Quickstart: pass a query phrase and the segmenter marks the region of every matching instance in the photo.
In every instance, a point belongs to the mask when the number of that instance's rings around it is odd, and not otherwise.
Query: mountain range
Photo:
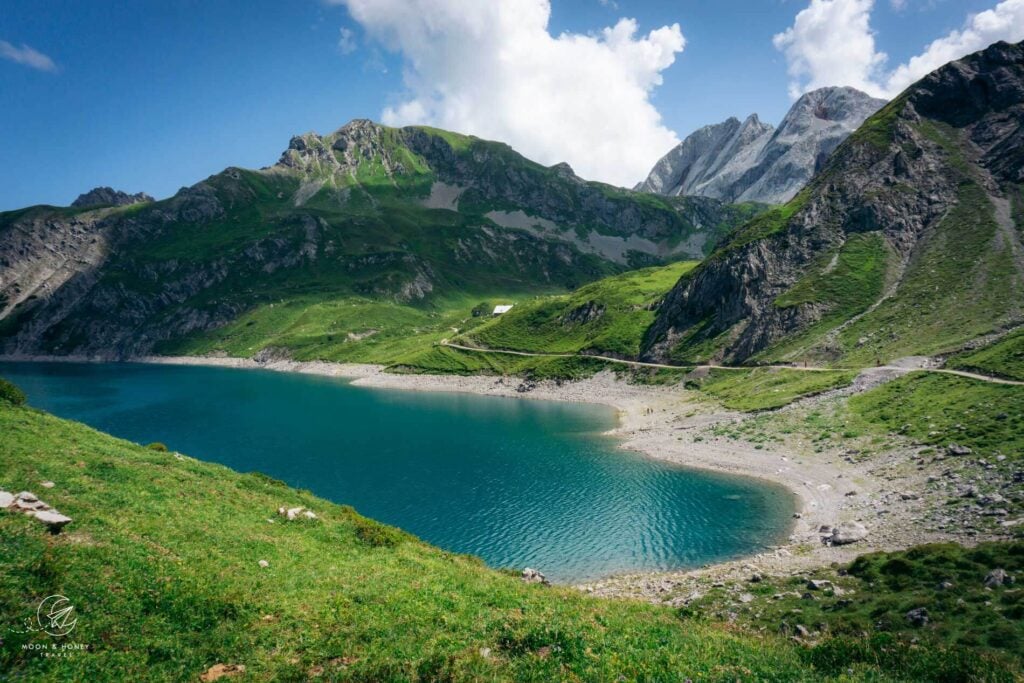
[[[742,122],[735,118],[701,128],[686,138],[655,165],[647,179],[637,186],[636,190],[670,196],[704,196],[731,202],[751,201],[772,204],[784,203],[793,197],[824,164],[831,152],[885,102],[850,87],[826,87],[802,95],[794,104],[777,128],[760,120],[757,114],[752,114]]]
[[[785,204],[731,203],[711,197],[663,196],[583,181],[565,163],[548,167],[529,161],[504,144],[425,127],[391,128],[359,119],[328,135],[296,135],[275,165],[255,171],[231,167],[162,201],[105,190],[89,193],[70,208],[36,207],[0,214],[0,353],[19,356],[48,354],[124,358],[154,353],[219,353],[385,363],[425,370],[445,370],[450,359],[423,351],[456,334],[475,346],[606,355],[674,364],[796,362],[862,367],[907,356],[943,356],[982,344],[1018,327],[1024,315],[1024,47],[999,43],[935,71],[869,117],[879,102],[846,87],[816,91],[799,100],[777,131],[752,118],[699,131],[682,145],[696,151],[698,138],[729,139],[734,162],[742,148],[774,159],[755,187],[787,187],[792,177],[780,172],[794,159],[812,159],[819,172]],[[518,303],[512,312],[478,329],[469,321],[495,303]],[[619,276],[627,271],[686,259],[701,264]],[[861,115],[868,117],[852,134],[837,142]]]
[[[1024,45],[1001,43],[949,64],[923,78],[874,115],[835,150],[820,173],[788,203],[764,213],[729,236],[725,243],[698,267],[682,278],[666,297],[645,339],[646,358],[679,362],[712,359],[727,362],[800,361],[868,365],[906,356],[950,354],[983,336],[1014,328],[1022,322],[1024,283]]]
[[[0,349],[9,354],[50,353],[124,358],[152,351],[158,343],[217,328],[249,311],[286,301],[306,305],[349,300],[414,306],[418,315],[427,315],[447,297],[562,291],[627,268],[708,254],[718,237],[760,210],[753,205],[733,206],[707,198],[658,198],[580,179],[565,163],[548,168],[527,160],[506,145],[429,128],[390,128],[358,119],[325,137],[310,133],[294,137],[276,165],[256,171],[231,167],[162,201],[101,188],[83,195],[69,208],[38,206],[0,214]]]

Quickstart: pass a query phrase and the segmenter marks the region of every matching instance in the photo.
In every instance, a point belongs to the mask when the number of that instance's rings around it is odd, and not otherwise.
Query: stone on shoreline
[[[537,570],[527,567],[522,571],[522,580],[526,583],[540,583],[544,585],[549,585],[550,583],[544,575]]]
[[[829,545],[845,545],[850,544],[864,540],[868,536],[868,531],[866,527],[858,522],[844,522],[832,528],[830,535],[823,538],[824,542]]]
[[[1014,583],[1014,578],[1008,574],[1003,568],[998,568],[989,572],[984,581],[984,585],[989,588],[994,588],[1006,585],[1010,585]]]

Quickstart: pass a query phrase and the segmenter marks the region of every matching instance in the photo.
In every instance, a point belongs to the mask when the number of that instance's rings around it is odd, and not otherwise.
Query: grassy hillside
[[[6,622],[0,664],[8,675],[35,680],[193,680],[215,664],[245,665],[247,680],[299,680],[313,677],[357,681],[497,680],[522,681],[575,680],[904,680],[953,671],[976,680],[1001,680],[1009,670],[986,659],[984,652],[954,651],[937,646],[922,650],[909,642],[835,639],[808,650],[778,636],[722,624],[708,616],[631,602],[591,599],[571,589],[524,584],[515,576],[489,569],[473,558],[446,553],[341,507],[258,474],[243,474],[164,451],[144,448],[0,399],[0,465],[6,490],[33,490],[75,521],[56,537],[25,515],[0,512],[0,611]],[[67,641],[89,644],[90,652],[48,659],[22,646],[52,643],[50,635],[18,632],[43,596],[62,593],[74,603],[79,624]],[[281,505],[308,507],[318,519],[288,522],[274,513]],[[52,489],[38,488],[41,480],[56,482]]]
[[[864,422],[887,431],[902,434],[922,443],[943,447],[955,443],[972,448],[981,455],[1000,455],[1019,460],[1024,450],[1024,387],[989,383],[956,376],[917,372],[888,383],[866,393],[852,397],[849,402],[850,411]]]
[[[643,269],[604,279],[580,288],[569,295],[548,297],[515,306],[511,311],[465,334],[459,341],[488,348],[551,353],[572,353],[585,351],[626,358],[637,358],[643,336],[654,319],[653,307],[679,279],[696,266],[696,262],[679,262],[667,266]]]
[[[948,359],[945,367],[965,370],[1017,380],[1024,381],[1024,330],[1008,335],[992,344],[976,350],[955,355]]]
[[[706,377],[688,383],[687,387],[701,390],[719,400],[727,408],[746,411],[775,409],[789,404],[798,399],[849,385],[858,373],[851,371],[833,371],[811,372],[773,368],[762,368],[747,370],[710,369]]]
[[[818,664],[837,663],[872,642],[889,662],[905,668],[909,678],[932,681],[968,681],[976,674],[980,652],[1004,664],[991,666],[988,679],[1015,680],[1024,650],[1024,592],[1011,586],[991,589],[984,585],[985,576],[996,567],[1019,576],[1024,569],[1024,542],[982,544],[969,550],[954,544],[926,545],[895,553],[870,553],[841,568],[822,568],[810,574],[823,587],[811,588],[806,576],[771,578],[754,583],[713,588],[685,609],[694,616],[725,618],[729,613],[745,628],[784,633],[813,643],[824,639],[807,653]],[[905,615],[919,609],[925,610],[927,624],[912,623]],[[954,646],[960,657],[934,656],[934,649]],[[918,647],[903,649],[899,643],[918,642]],[[737,601],[739,591],[747,594],[746,602]]]

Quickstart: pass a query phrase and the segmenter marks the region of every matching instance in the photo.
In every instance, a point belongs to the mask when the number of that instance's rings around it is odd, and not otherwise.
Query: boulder
[[[905,616],[910,624],[915,627],[922,627],[928,624],[929,620],[928,612],[926,608],[922,607],[913,609],[907,612]]]
[[[831,545],[843,545],[850,544],[864,540],[868,534],[867,528],[862,524],[858,522],[844,522],[833,528],[830,536],[826,537],[827,543]]]
[[[544,575],[537,570],[527,567],[522,571],[522,580],[527,583],[540,583],[546,585],[550,583]]]
[[[972,454],[972,449],[968,447],[959,445],[955,443],[950,443],[947,447],[947,454],[954,456],[964,456]]]
[[[48,526],[51,533],[55,534],[59,533],[64,526],[73,521],[71,518],[59,513],[54,510],[39,510],[29,513],[37,520]]]
[[[993,588],[1010,585],[1014,582],[1014,578],[1001,568],[997,568],[989,572],[984,579],[984,585],[989,588]]]
[[[0,490],[0,509],[5,509],[10,507],[15,502],[15,497],[12,493],[5,491]]]
[[[828,580],[823,580],[809,579],[807,583],[807,587],[812,590],[824,590],[833,588],[832,582]]]
[[[258,566],[262,568],[268,568],[270,563],[266,560],[262,559],[258,561]]]
[[[297,507],[289,508],[283,506],[278,508],[278,515],[285,517],[288,521],[293,521],[302,517],[313,520],[313,519],[317,519],[317,515],[311,511],[301,506]]]

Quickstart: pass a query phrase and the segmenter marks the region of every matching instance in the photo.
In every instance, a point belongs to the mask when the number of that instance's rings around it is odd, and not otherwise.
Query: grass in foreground
[[[6,620],[0,665],[9,675],[60,680],[192,680],[215,663],[243,664],[252,680],[300,680],[320,671],[335,680],[659,680],[797,677],[808,671],[795,650],[779,640],[744,637],[717,626],[682,625],[671,611],[640,604],[589,599],[569,589],[523,585],[517,578],[488,569],[476,559],[442,552],[398,531],[258,474],[238,474],[225,468],[138,446],[5,401],[0,406],[0,465],[5,489],[32,490],[75,520],[61,535],[51,536],[29,517],[0,513],[0,611]],[[71,640],[90,644],[94,651],[69,658],[45,659],[21,648],[28,643],[50,643],[49,635],[6,632],[32,615],[43,596],[64,594],[75,604],[80,620]],[[320,515],[316,521],[284,522],[274,514],[279,505],[306,506]],[[42,479],[54,480],[56,488],[39,490]]]
[[[806,577],[773,578],[741,586],[748,595],[744,603],[730,586],[713,589],[685,610],[695,619],[726,616],[730,612],[747,628],[784,633],[805,639],[828,641],[812,650],[814,661],[823,662],[843,658],[869,641],[879,646],[883,656],[897,660],[908,655],[913,658],[900,664],[921,680],[969,681],[979,654],[986,653],[1006,663],[1003,671],[992,674],[1013,681],[1013,671],[1019,671],[1024,647],[1024,591],[1010,584],[987,588],[984,582],[990,571],[1002,569],[1014,577],[1024,572],[1024,541],[1004,543],[986,543],[970,549],[954,544],[923,545],[902,552],[866,554],[841,569],[824,568],[809,575],[825,585],[812,589]],[[931,661],[932,647],[958,647],[962,656]],[[923,608],[927,623],[911,621],[907,614]],[[896,646],[916,641],[921,647],[906,649]]]
[[[819,371],[813,372],[772,368],[760,368],[747,370],[711,369],[705,379],[692,381],[689,386],[703,391],[717,399],[728,409],[748,411],[775,409],[786,405],[798,399],[849,385],[857,375],[856,371]]]
[[[64,658],[44,658],[22,646],[52,642],[47,634],[6,631],[0,650],[0,666],[7,675],[34,680],[192,680],[216,663],[245,665],[247,680],[425,681],[772,680],[954,680],[1008,680],[1019,670],[982,652],[859,638],[827,638],[811,649],[774,634],[758,634],[642,603],[593,599],[566,588],[526,585],[513,576],[486,568],[477,559],[435,549],[401,532],[259,474],[246,474],[133,444],[7,401],[0,401],[0,465],[5,489],[37,489],[42,479],[57,482],[54,488],[41,490],[45,500],[75,519],[60,535],[52,536],[25,515],[0,512],[0,611],[9,627],[20,627],[46,595],[65,594],[77,607],[78,625],[70,640],[90,645],[91,651]],[[287,523],[273,513],[281,504],[314,509],[320,518]]]

